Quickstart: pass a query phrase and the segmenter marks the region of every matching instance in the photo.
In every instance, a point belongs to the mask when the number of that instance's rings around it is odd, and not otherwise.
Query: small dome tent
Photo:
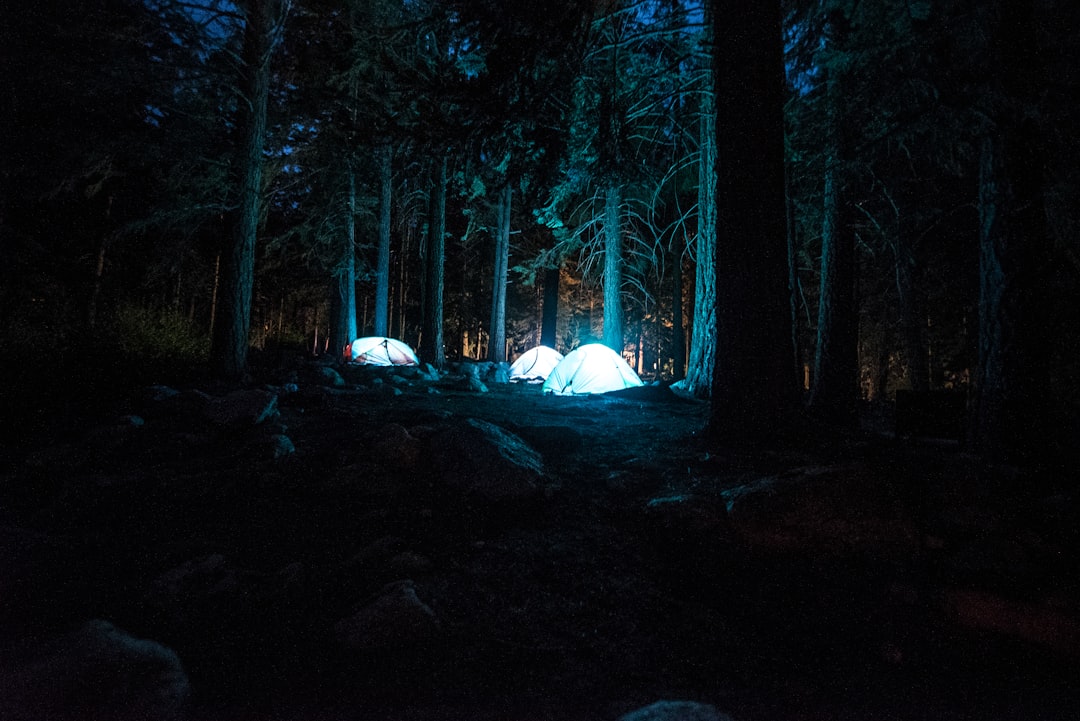
[[[419,361],[413,350],[406,344],[398,340],[382,337],[365,337],[354,340],[346,351],[346,360],[354,363],[381,366],[419,366]]]
[[[581,346],[567,354],[549,375],[543,386],[543,392],[564,395],[597,394],[645,385],[633,370],[619,354],[599,342]]]
[[[511,381],[541,381],[546,379],[552,371],[564,357],[561,353],[547,346],[540,345],[528,350],[515,360],[510,367],[509,376]]]

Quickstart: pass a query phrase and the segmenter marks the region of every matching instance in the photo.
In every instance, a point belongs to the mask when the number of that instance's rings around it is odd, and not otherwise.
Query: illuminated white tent
[[[602,393],[645,385],[625,360],[616,352],[604,345],[594,343],[581,346],[567,354],[549,375],[543,386],[543,392],[559,395],[578,395]]]
[[[406,344],[398,340],[382,337],[365,337],[354,340],[346,351],[346,360],[354,363],[381,366],[419,366],[419,361],[413,350]]]
[[[551,372],[564,357],[561,353],[547,346],[541,345],[528,350],[515,360],[510,367],[509,376],[511,381],[530,381],[545,380]]]

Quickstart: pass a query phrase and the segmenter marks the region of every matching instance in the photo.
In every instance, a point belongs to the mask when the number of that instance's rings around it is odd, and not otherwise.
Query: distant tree
[[[389,301],[390,289],[391,220],[393,174],[392,169],[392,148],[388,145],[384,145],[378,149],[379,185],[380,193],[377,255],[374,320],[374,335],[384,337],[390,335]]]
[[[506,361],[506,290],[510,244],[511,205],[513,194],[511,185],[506,184],[499,192],[497,219],[495,234],[495,254],[488,360],[498,363]]]
[[[790,341],[790,318],[786,302],[787,266],[785,237],[783,37],[779,3],[738,3],[713,0],[713,21],[723,20],[723,30],[717,30],[714,61],[717,116],[717,345],[709,432],[720,442],[763,439],[778,429],[795,399]]]
[[[432,180],[428,217],[428,229],[424,259],[425,276],[423,326],[421,339],[418,350],[421,359],[439,369],[444,368],[446,363],[444,340],[444,310],[446,226],[447,160],[445,156],[436,162]]]

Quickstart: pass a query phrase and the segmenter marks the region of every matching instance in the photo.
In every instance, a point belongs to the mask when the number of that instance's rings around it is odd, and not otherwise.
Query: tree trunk
[[[683,292],[682,243],[673,243],[671,264],[673,269],[672,286],[672,334],[671,345],[672,367],[672,380],[679,380],[684,377],[686,365],[686,346],[685,329],[683,319]]]
[[[921,392],[930,390],[929,358],[924,333],[926,321],[921,294],[921,284],[918,278],[918,266],[912,239],[906,223],[901,223],[897,240],[896,267],[896,279],[900,333],[907,374],[911,390]]]
[[[510,225],[512,194],[512,187],[508,182],[500,192],[495,243],[495,255],[492,294],[492,305],[489,338],[488,360],[498,363],[506,361],[506,335],[505,331],[506,313],[506,293],[510,236]]]
[[[391,222],[392,168],[392,151],[389,144],[378,149],[380,189],[379,231],[376,270],[374,322],[374,335],[384,337],[389,335],[389,297]]]
[[[271,15],[275,0],[252,0],[246,7],[242,54],[240,118],[240,148],[236,165],[239,203],[228,248],[223,254],[221,289],[211,348],[210,361],[212,371],[221,378],[235,381],[241,377],[246,367],[249,343],[256,240],[261,212],[261,192],[270,74],[270,58],[273,47],[272,33],[274,21]]]
[[[447,182],[447,160],[444,156],[439,163],[432,191],[429,212],[429,235],[427,241],[425,271],[424,318],[420,354],[422,359],[440,370],[445,368],[444,332],[445,232],[445,209]]]
[[[605,255],[603,274],[604,303],[603,312],[603,343],[621,355],[623,351],[624,337],[624,322],[621,293],[622,279],[622,243],[620,221],[621,192],[617,185],[611,183],[606,190],[605,199],[604,241]]]
[[[730,3],[713,0],[713,19],[723,18],[723,33],[717,33],[713,63],[716,81],[718,183],[716,200],[717,224],[716,283],[717,342],[709,433],[721,443],[762,440],[774,435],[797,398],[793,380],[790,320],[787,304],[787,264],[785,243],[784,132],[783,112],[784,96],[783,40],[779,3]]]
[[[702,95],[698,201],[698,230],[695,249],[695,291],[690,350],[684,388],[696,398],[709,398],[712,392],[714,365],[717,346],[716,309],[716,278],[717,218],[716,193],[717,185],[716,162],[716,113],[715,98],[711,84]]]
[[[356,186],[354,170],[350,167],[348,171],[348,181],[345,229],[339,262],[334,274],[332,293],[329,346],[336,351],[342,351],[357,337],[357,309],[356,286],[355,242]]]
[[[842,426],[854,424],[858,386],[858,320],[855,299],[855,269],[854,236],[845,184],[848,144],[839,106],[843,99],[840,81],[835,72],[827,81],[828,126],[825,153],[826,170],[824,182],[822,240],[817,338],[814,360],[813,381],[809,402],[810,409],[824,421]]]
[[[557,350],[557,326],[559,295],[559,287],[561,272],[559,267],[545,269],[544,278],[542,325],[540,344]]]
[[[1031,2],[998,2],[998,26],[990,29],[990,83],[985,91],[992,124],[980,146],[979,207],[980,282],[978,363],[974,381],[975,394],[969,435],[974,449],[990,459],[1023,463],[1037,461],[1048,449],[1054,432],[1049,389],[1039,388],[1046,380],[1046,343],[1051,331],[1044,328],[1039,316],[1046,303],[1041,297],[1048,246],[1045,212],[1044,143],[1042,133],[1029,113],[1039,87],[1039,50]]]

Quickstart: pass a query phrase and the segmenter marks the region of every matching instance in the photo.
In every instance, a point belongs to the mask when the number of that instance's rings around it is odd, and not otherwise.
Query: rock
[[[654,703],[621,716],[618,721],[731,721],[728,716],[719,712],[714,706],[690,701],[672,701],[662,700]]]
[[[796,468],[778,475],[763,477],[747,484],[726,490],[722,494],[733,529],[745,542],[760,549],[789,550],[845,551],[855,548],[872,549],[877,553],[893,550],[905,554],[918,546],[919,534],[905,514],[899,512],[880,474],[870,477],[870,470],[861,463]]]
[[[387,423],[378,430],[370,440],[370,453],[374,458],[399,468],[411,469],[416,467],[421,450],[419,441],[411,435],[405,427],[397,423]]]
[[[464,378],[464,389],[474,392],[483,393],[488,392],[488,388],[480,378],[482,369],[481,364],[473,363],[465,363],[461,365]]]
[[[220,427],[234,430],[247,428],[260,424],[277,412],[277,395],[264,390],[254,389],[234,391],[222,397],[212,399],[204,411],[204,418]]]
[[[433,610],[418,597],[413,580],[403,580],[389,584],[351,616],[340,621],[334,627],[335,634],[340,643],[348,649],[361,651],[382,650],[403,650],[422,649],[441,634],[441,625]]]
[[[431,468],[438,472],[438,482],[473,506],[481,508],[491,506],[510,507],[519,506],[538,500],[542,492],[543,462],[539,453],[517,436],[489,422],[477,419],[467,419],[466,421],[445,426],[430,437],[428,458],[431,462]]]
[[[145,389],[144,397],[148,401],[154,403],[158,403],[173,397],[177,396],[180,392],[170,387],[162,385],[152,385]]]
[[[500,384],[510,384],[510,364],[503,362],[495,364],[491,370],[489,379],[491,383]]]
[[[28,721],[42,719],[61,721],[105,720],[116,721],[169,721],[183,718],[184,706],[190,694],[189,683],[176,652],[154,641],[135,638],[104,620],[92,620],[78,630],[43,646],[26,665],[15,669],[9,678],[0,678],[0,715],[11,721]]]
[[[346,385],[345,379],[334,368],[327,366],[321,366],[317,372],[319,380],[323,385],[335,387],[342,387]]]
[[[157,609],[173,626],[182,627],[195,623],[207,613],[212,613],[216,608],[227,607],[240,588],[240,582],[235,570],[229,567],[224,556],[220,554],[213,554],[190,560],[159,575],[151,584],[145,600],[150,607]]]
[[[276,460],[293,454],[296,450],[294,444],[288,436],[279,433],[270,436],[268,440],[269,452],[272,458]]]

